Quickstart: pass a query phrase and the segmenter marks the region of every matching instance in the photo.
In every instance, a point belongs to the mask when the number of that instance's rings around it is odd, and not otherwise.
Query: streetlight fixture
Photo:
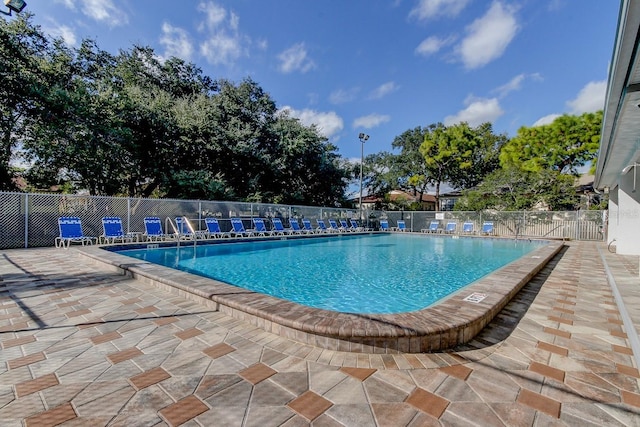
[[[369,139],[369,135],[363,133],[359,133],[359,139],[361,143],[361,153],[360,176],[360,184],[359,203],[360,219],[362,225],[363,223],[363,208],[362,204],[363,186],[363,174],[364,152],[364,143]]]
[[[22,11],[26,6],[26,2],[23,0],[4,0],[4,5],[10,10],[7,12],[1,11],[2,13],[10,16],[12,11],[18,13],[22,12]]]

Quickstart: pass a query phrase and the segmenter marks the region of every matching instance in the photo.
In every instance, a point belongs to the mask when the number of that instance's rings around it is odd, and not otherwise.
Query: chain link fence
[[[453,211],[440,212],[430,211],[389,211],[380,213],[379,219],[388,219],[390,226],[394,226],[398,220],[404,220],[407,228],[414,232],[418,232],[428,229],[431,221],[439,221],[439,230],[444,230],[447,224],[453,221],[456,225],[456,232],[460,234],[463,224],[469,222],[473,224],[473,229],[477,231],[482,229],[482,225],[486,222],[492,222],[494,226],[494,235],[518,238],[545,238],[554,239],[604,241],[606,229],[606,211],[596,210],[584,210],[580,211],[486,211],[479,212]],[[376,211],[371,215],[378,215]]]
[[[204,218],[217,217],[223,231],[231,230],[230,217],[241,217],[246,228],[253,228],[252,218],[259,217],[267,219],[278,217],[288,226],[288,218],[309,218],[315,226],[315,219],[346,219],[363,217],[365,226],[378,230],[380,220],[388,220],[391,227],[395,226],[398,220],[404,220],[408,229],[417,232],[428,228],[431,221],[440,220],[442,229],[450,222],[456,222],[458,232],[462,229],[462,222],[474,222],[474,230],[480,230],[484,221],[493,221],[496,235],[518,237],[539,237],[574,240],[604,240],[605,218],[604,211],[534,212],[469,212],[449,211],[445,212],[389,211],[377,211],[364,209],[362,213],[356,209],[213,201],[129,198],[74,195],[12,193],[0,192],[0,249],[52,246],[59,235],[57,219],[61,216],[76,216],[81,219],[84,235],[97,237],[103,233],[102,218],[106,216],[122,217],[124,232],[144,232],[144,217],[152,216],[161,217],[167,232],[171,232],[170,223],[177,215],[187,217],[197,231],[205,229]]]

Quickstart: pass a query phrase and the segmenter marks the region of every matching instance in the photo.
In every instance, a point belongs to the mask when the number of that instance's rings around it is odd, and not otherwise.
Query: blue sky
[[[549,122],[556,114],[575,114],[602,109],[620,2],[603,0],[532,0],[504,1],[458,0],[201,0],[186,1],[148,0],[28,0],[26,11],[35,14],[35,22],[51,35],[64,38],[69,45],[78,46],[83,38],[95,38],[100,48],[115,53],[134,44],[152,46],[160,57],[177,56],[196,64],[209,76],[238,82],[249,76],[270,94],[280,109],[288,109],[305,124],[316,123],[324,134],[339,147],[341,156],[360,161],[359,131],[370,135],[364,154],[391,150],[391,141],[406,130],[439,122],[450,124],[465,120],[474,126],[486,121],[493,122],[495,132],[514,136],[519,127]]]

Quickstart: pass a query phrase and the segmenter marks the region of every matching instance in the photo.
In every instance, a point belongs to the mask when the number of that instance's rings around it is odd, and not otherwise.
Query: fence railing
[[[257,217],[268,219],[279,216],[286,224],[289,218],[308,218],[315,224],[315,219],[339,218],[358,218],[360,214],[358,209],[215,201],[133,198],[72,195],[17,193],[0,192],[0,249],[52,246],[59,235],[57,219],[61,216],[80,216],[85,236],[99,236],[103,233],[101,217],[114,216],[122,218],[125,232],[144,232],[144,218],[148,216],[158,216],[165,222],[166,218],[187,217],[197,230],[205,229],[204,218],[217,217],[224,232],[231,229],[230,218],[239,217],[246,221],[245,227],[252,228],[251,219]],[[387,219],[392,227],[399,220],[404,220],[409,230],[418,231],[428,228],[430,222],[437,219],[444,225],[455,220],[460,231],[463,222],[472,221],[475,229],[479,231],[484,221],[493,221],[497,235],[519,237],[540,237],[577,240],[602,240],[605,221],[604,211],[532,212],[466,212],[452,211],[444,212],[422,211],[379,211],[363,209],[364,223],[371,228],[378,229],[380,219]]]

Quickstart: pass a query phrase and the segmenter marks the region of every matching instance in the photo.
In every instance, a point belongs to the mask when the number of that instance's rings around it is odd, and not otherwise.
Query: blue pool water
[[[377,234],[371,235],[261,241],[202,245],[176,248],[139,249],[119,251],[121,254],[219,280],[233,285],[318,308],[351,313],[398,313],[422,309],[447,296],[540,246],[541,242],[511,241],[495,239],[459,238],[395,234]]]

